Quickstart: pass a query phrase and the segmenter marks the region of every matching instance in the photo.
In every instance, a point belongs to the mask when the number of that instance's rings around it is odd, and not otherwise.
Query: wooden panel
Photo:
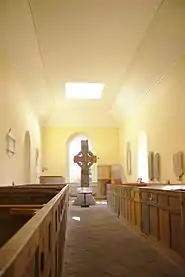
[[[111,179],[111,166],[109,165],[98,165],[98,179]]]
[[[68,199],[69,189],[67,185],[55,195],[52,200],[45,204],[43,208],[38,211],[23,227],[19,229],[11,239],[7,241],[0,250],[0,277],[23,277],[48,276],[57,277],[61,272],[61,268],[57,261],[57,265],[55,264],[55,260],[60,261],[62,266],[62,261],[64,244],[66,224],[68,205]],[[60,251],[58,250],[60,246]]]
[[[144,191],[141,191],[141,200],[148,200],[149,196],[148,198],[148,192]]]
[[[135,225],[135,215],[134,204],[134,200],[131,200],[130,203],[130,223],[134,225]]]
[[[149,228],[149,206],[146,204],[142,203],[141,206],[141,229],[145,234],[149,234],[150,229]]]
[[[150,216],[149,221],[150,222],[149,231],[151,236],[157,239],[159,238],[159,233],[158,218],[158,208],[153,206],[150,206],[149,211],[149,218]]]
[[[135,220],[135,224],[140,230],[141,226],[141,218],[140,203],[138,202],[134,202],[134,206]]]
[[[100,197],[105,197],[107,194],[107,184],[110,183],[110,180],[106,179],[100,179],[102,180],[98,180],[98,193]]]
[[[60,184],[65,183],[65,178],[62,176],[40,176],[40,183],[43,184],[49,184],[47,183],[52,184]]]
[[[180,199],[178,195],[170,195],[169,198],[168,202],[169,200],[169,205],[172,210],[179,210],[180,212],[181,202],[180,204]]]
[[[113,184],[117,183],[121,184],[122,176],[122,166],[119,164],[114,164],[112,165],[111,166],[111,183]]]
[[[168,205],[168,198],[167,194],[159,194],[158,198],[158,202],[160,206],[167,207]]]
[[[170,245],[172,249],[176,251],[180,254],[184,253],[183,252],[182,240],[181,225],[181,219],[180,214],[176,214],[170,213],[170,231],[171,229],[170,238]]]
[[[159,236],[160,240],[165,246],[170,247],[170,228],[169,215],[169,211],[164,210],[160,209],[159,210]]]
[[[138,226],[140,230],[144,233],[153,237],[161,242],[165,246],[172,249],[180,254],[185,259],[185,195],[184,186],[180,189],[174,185],[165,187],[164,185],[143,187],[137,188],[132,185],[122,185],[120,186],[116,186],[116,190],[121,192],[120,194],[121,196],[120,201],[121,205],[122,215],[127,221],[133,225]],[[119,193],[115,194],[114,202],[113,206],[118,205],[119,199]],[[115,187],[114,185],[109,187]],[[109,206],[109,200],[108,203]]]

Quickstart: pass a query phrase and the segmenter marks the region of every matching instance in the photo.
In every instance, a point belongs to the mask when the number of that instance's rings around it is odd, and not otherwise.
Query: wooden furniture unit
[[[139,191],[138,187],[133,184],[131,185],[133,186],[125,185],[112,185],[110,184],[106,187],[108,187],[107,194],[107,198],[108,204],[118,217],[122,217],[132,224],[138,228],[140,228],[140,208]]]
[[[3,242],[1,235],[0,258],[0,277],[31,277],[40,276],[57,277],[61,276],[62,268],[63,254],[68,206],[68,199],[69,189],[67,185],[62,188],[56,185],[52,186],[31,185],[31,186],[12,187],[0,188],[0,202],[3,203],[0,207],[0,225],[1,223],[0,235],[4,234],[4,240]],[[7,227],[13,231],[11,235],[9,231],[9,237],[5,236],[7,232]],[[28,215],[28,210],[32,212],[35,208],[35,212]],[[3,232],[2,226],[6,226],[6,229],[4,233]],[[2,195],[7,197],[6,202],[3,199]],[[20,214],[17,209],[22,209]],[[7,224],[1,224],[6,221]],[[34,197],[31,196],[33,192]],[[49,198],[49,192],[51,193]],[[39,198],[40,205],[38,202]]]
[[[167,190],[161,187],[161,189],[155,188],[140,188],[141,206],[141,230],[146,234],[151,236],[160,241],[163,245],[176,251],[182,256],[184,255],[184,244],[185,230],[183,224],[183,219],[185,210],[183,206],[184,196],[185,192],[178,190]]]
[[[185,258],[185,186],[172,185],[168,186],[162,185],[161,186],[157,185],[153,186],[137,187],[133,184],[129,185],[121,185],[117,186],[113,185],[108,185],[107,200],[110,207],[116,214],[124,219],[133,226],[135,226],[146,235],[150,236],[166,248],[173,250]]]
[[[65,182],[65,178],[62,176],[40,176],[40,183],[43,184],[64,184]]]
[[[109,165],[98,165],[98,179],[101,180],[107,180],[111,179],[111,166]]]
[[[109,165],[98,165],[98,188],[99,194],[101,197],[105,197],[107,193],[107,187],[106,189],[107,184],[111,182],[111,166]]]

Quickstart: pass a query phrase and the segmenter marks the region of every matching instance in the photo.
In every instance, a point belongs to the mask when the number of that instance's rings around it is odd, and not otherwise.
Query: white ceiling
[[[151,89],[160,78],[182,53],[185,45],[185,0],[179,0],[79,0],[0,0],[0,46],[16,69],[19,80],[29,100],[33,106],[42,124],[64,126],[68,125],[107,126],[117,126],[119,120],[124,118],[125,114],[133,109],[147,91]],[[64,87],[65,82],[79,82],[99,82],[107,84],[102,99],[97,101],[65,100]]]

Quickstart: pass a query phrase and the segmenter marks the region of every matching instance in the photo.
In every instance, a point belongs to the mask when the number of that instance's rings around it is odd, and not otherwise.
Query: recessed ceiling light
[[[105,84],[99,83],[66,83],[65,86],[65,94],[67,99],[100,99],[102,96],[102,92],[105,86]]]

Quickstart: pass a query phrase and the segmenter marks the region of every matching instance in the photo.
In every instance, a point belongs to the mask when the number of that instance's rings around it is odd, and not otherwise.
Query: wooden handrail
[[[61,221],[66,218],[63,218],[64,214],[63,212],[66,207],[67,202],[68,204],[68,192],[69,188],[67,184],[56,196],[55,196],[38,211],[22,228],[18,230],[16,234],[9,239],[7,243],[0,249],[0,276],[12,276],[11,273],[6,275],[6,271],[7,272],[11,271],[13,267],[16,271],[15,265],[20,265],[23,257],[30,257],[30,254],[34,258],[35,252],[38,246],[37,242],[39,243],[40,226],[45,222],[46,217],[49,217],[51,219],[56,220],[56,217],[54,215],[54,207],[57,207],[58,212],[58,204],[61,203],[62,199],[66,199],[63,203],[63,210],[61,216]],[[19,267],[20,272],[20,276],[22,276],[26,269],[29,263],[23,263],[23,267]],[[34,207],[39,205],[32,205]],[[2,206],[7,206],[6,204]],[[16,205],[11,205],[14,207]],[[23,206],[22,204],[18,206]],[[31,205],[26,205],[30,207]],[[54,228],[51,229],[54,230]]]
[[[24,209],[39,209],[43,207],[44,205],[37,204],[35,205],[19,205],[21,204],[17,205],[12,204],[14,205],[9,205],[3,204],[5,205],[0,205],[0,208],[9,208]]]

